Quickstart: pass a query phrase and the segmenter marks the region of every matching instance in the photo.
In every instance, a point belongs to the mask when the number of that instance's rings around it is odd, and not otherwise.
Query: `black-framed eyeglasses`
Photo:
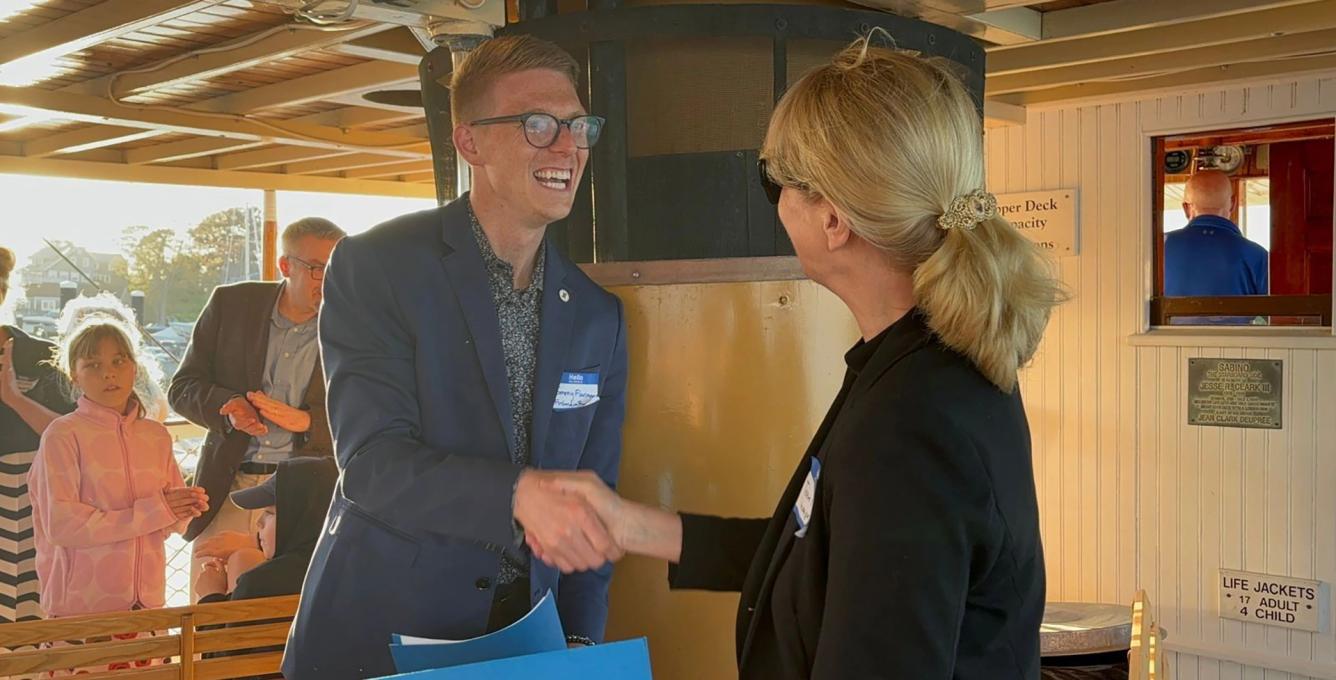
[[[315,281],[319,281],[323,279],[327,265],[311,263],[292,255],[284,255],[291,261],[295,261],[301,266],[308,270],[311,279]]]
[[[557,141],[562,127],[567,127],[578,149],[591,149],[598,141],[606,121],[603,117],[592,115],[584,115],[566,119],[560,119],[553,115],[539,112],[530,112],[522,114],[481,119],[473,121],[470,125],[489,125],[509,123],[520,123],[527,141],[531,146],[542,149],[550,147]]]

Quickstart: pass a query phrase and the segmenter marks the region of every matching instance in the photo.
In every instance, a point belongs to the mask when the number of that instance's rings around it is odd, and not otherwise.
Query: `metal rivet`
[[[933,34],[929,34],[927,39],[929,44],[931,45],[935,45],[937,40],[935,35]]]
[[[566,289],[561,289],[559,292],[559,297],[562,302],[569,302],[570,298],[570,295]]]
[[[781,31],[787,29],[788,23],[786,19],[781,18],[776,20],[775,25],[776,28]]]
[[[634,271],[631,275],[633,279],[637,279],[641,278],[641,273],[638,271]]]
[[[868,33],[871,29],[870,25],[866,23],[860,23],[858,28],[858,32],[862,34]]]
[[[778,300],[778,303],[782,306],[786,306],[789,304],[790,300],[788,295],[781,295]]]

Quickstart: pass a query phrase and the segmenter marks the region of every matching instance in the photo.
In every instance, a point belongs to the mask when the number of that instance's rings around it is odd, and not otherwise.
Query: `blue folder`
[[[494,660],[451,667],[420,671],[391,676],[396,679],[429,680],[514,680],[518,678],[541,678],[545,680],[652,680],[647,642],[644,637],[632,640]]]
[[[401,673],[455,666],[499,659],[565,650],[567,646],[554,599],[549,591],[528,614],[506,628],[475,638],[459,641],[429,640],[393,634],[390,650],[397,671]]]

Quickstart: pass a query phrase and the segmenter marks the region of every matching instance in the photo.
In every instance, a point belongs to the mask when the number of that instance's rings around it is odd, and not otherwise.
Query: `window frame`
[[[1333,136],[1333,153],[1336,153],[1336,116],[1318,114],[1275,120],[1250,121],[1237,127],[1220,128],[1195,126],[1183,129],[1144,131],[1151,170],[1149,211],[1151,223],[1150,261],[1152,269],[1147,300],[1148,325],[1152,329],[1185,329],[1193,326],[1170,325],[1169,320],[1176,316],[1315,316],[1320,318],[1320,325],[1298,325],[1266,326],[1270,329],[1311,332],[1317,328],[1336,335],[1333,319],[1335,308],[1332,294],[1300,295],[1169,297],[1164,295],[1164,188],[1166,177],[1163,161],[1167,139],[1195,135],[1254,133],[1268,139],[1267,128],[1275,128],[1276,141],[1295,141],[1306,138],[1301,132],[1306,129]],[[1209,327],[1212,331],[1227,332],[1259,327],[1241,324]],[[1336,273],[1336,255],[1331,265]]]

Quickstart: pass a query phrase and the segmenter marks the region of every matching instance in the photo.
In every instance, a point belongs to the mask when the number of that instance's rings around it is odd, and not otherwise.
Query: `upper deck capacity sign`
[[[1050,251],[1056,256],[1076,255],[1078,251],[1077,218],[1077,192],[1074,188],[1057,190],[996,195],[999,215],[1011,222],[1019,231],[1044,249]]]

